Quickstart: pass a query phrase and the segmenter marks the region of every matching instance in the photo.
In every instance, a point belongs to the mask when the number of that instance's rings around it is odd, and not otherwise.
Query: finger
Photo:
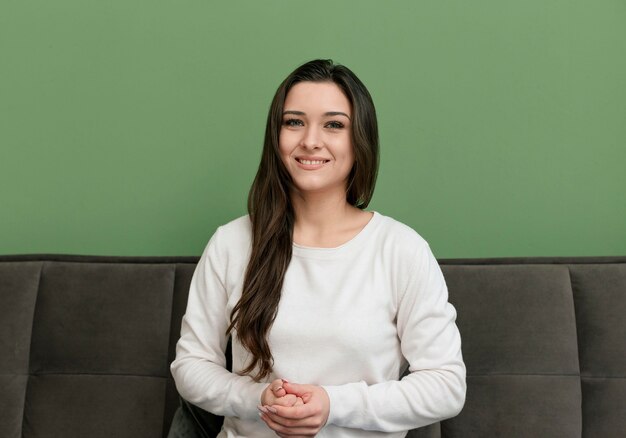
[[[274,414],[280,417],[287,419],[299,420],[307,418],[312,416],[318,413],[316,408],[306,403],[297,406],[287,407],[276,405],[272,405],[270,411]]]
[[[285,396],[287,393],[283,387],[281,386],[274,388],[272,390],[273,395],[278,398]]]
[[[289,382],[282,380],[282,386],[286,391],[288,393],[296,395],[302,397],[302,395],[308,392],[310,392],[310,387],[307,386],[309,385],[302,385]]]
[[[276,397],[281,397],[287,394],[283,387],[283,383],[282,379],[275,379],[270,385],[271,390]]]
[[[307,436],[299,435],[301,436],[292,435],[288,435],[277,432],[274,432],[275,434],[281,438],[308,438],[312,435]]]
[[[271,411],[271,407],[265,407],[261,411],[270,419],[275,423],[280,425],[286,428],[312,428],[321,427],[322,425],[320,416],[312,416],[300,419],[293,419],[282,417]]]
[[[274,421],[270,416],[272,414],[261,414],[261,418],[267,425],[271,429],[275,432],[280,436],[294,437],[297,436],[314,436],[319,430],[319,428],[313,427],[288,427]]]
[[[301,397],[297,397],[296,401],[293,406],[299,406],[304,404],[304,402],[302,398]]]
[[[293,406],[297,401],[297,397],[292,394],[288,394],[282,397],[278,398],[274,400],[273,404],[282,406],[289,407]]]

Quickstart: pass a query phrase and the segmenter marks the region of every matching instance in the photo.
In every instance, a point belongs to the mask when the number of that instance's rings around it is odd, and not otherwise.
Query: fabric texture
[[[179,407],[176,411],[171,424],[167,438],[208,438],[201,435],[197,428],[193,418],[188,412],[181,407]]]
[[[224,418],[220,418],[202,410],[198,409],[185,400],[181,398],[179,408],[176,410],[167,438],[212,438],[216,437],[220,430]]]
[[[318,437],[405,436],[408,430],[456,415],[463,405],[465,393],[465,372],[455,310],[448,302],[447,288],[441,271],[427,243],[413,229],[375,212],[372,219],[356,237],[336,248],[309,248],[294,244],[292,260],[287,270],[277,315],[269,334],[269,342],[274,358],[273,374],[260,384],[236,373],[246,366],[249,356],[233,336],[233,374],[225,369],[226,328],[232,308],[239,300],[251,243],[250,221],[247,217],[240,218],[218,229],[203,253],[191,283],[187,310],[183,320],[176,358],[171,367],[180,395],[206,410],[226,417],[221,437],[276,436],[259,418],[257,408],[262,390],[275,378],[323,386],[330,398],[330,412],[327,424]],[[407,366],[409,373],[399,380]]]
[[[615,431],[626,431],[626,345],[626,264],[607,264],[596,266],[572,266],[571,274],[578,326],[578,337],[580,356],[580,374],[582,383],[583,403],[583,436],[614,436]]]
[[[0,255],[0,389],[0,438],[166,437],[180,400],[167,367],[173,359],[193,274],[200,257],[143,257],[48,254]],[[626,256],[605,257],[530,257],[439,260],[449,291],[449,300],[458,311],[457,323],[463,342],[463,356],[467,369],[467,400],[459,416],[408,432],[410,438],[553,437],[621,437],[626,429],[626,342]],[[219,429],[222,419],[192,405],[187,405],[207,428]],[[58,349],[73,357],[59,358]]]
[[[488,430],[498,431],[497,436],[510,437],[523,436],[577,438],[581,433],[581,396],[575,314],[568,265],[494,265],[484,266],[442,266],[450,291],[450,300],[460,311],[457,323],[463,337],[464,358],[468,369],[467,381],[468,389],[466,405],[461,415],[442,423],[442,436],[484,436]]]

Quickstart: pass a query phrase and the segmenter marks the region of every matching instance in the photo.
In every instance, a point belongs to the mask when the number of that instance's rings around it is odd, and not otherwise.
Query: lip
[[[323,157],[311,156],[295,156],[294,159],[298,167],[305,170],[316,170],[321,168],[331,161],[327,158]],[[299,160],[316,161],[323,161],[323,163],[313,164],[304,164]]]

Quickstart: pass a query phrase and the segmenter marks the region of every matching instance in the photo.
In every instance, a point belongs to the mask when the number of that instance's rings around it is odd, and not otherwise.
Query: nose
[[[301,146],[308,149],[316,149],[321,147],[323,143],[322,136],[322,132],[314,126],[310,125],[305,129],[303,137],[301,141]]]

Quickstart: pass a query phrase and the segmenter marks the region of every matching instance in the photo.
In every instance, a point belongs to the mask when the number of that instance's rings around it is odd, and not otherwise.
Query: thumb
[[[309,392],[305,387],[305,385],[302,385],[288,382],[283,380],[283,387],[286,391],[287,393],[297,395],[295,396],[301,397],[305,395],[305,394]]]
[[[308,404],[312,397],[312,393],[310,392],[306,392],[308,393],[303,394],[300,398],[304,404]]]

